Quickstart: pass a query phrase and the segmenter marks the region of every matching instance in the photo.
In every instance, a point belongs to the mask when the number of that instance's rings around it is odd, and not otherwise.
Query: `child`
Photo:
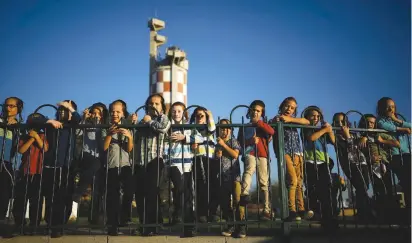
[[[165,141],[164,151],[166,156],[168,159],[166,164],[168,167],[170,179],[174,186],[173,191],[173,201],[174,209],[172,221],[173,224],[182,222],[181,221],[182,206],[184,206],[184,223],[194,223],[193,206],[193,198],[192,167],[193,155],[190,144],[196,144],[203,143],[203,138],[199,132],[195,129],[170,128],[170,136]],[[171,124],[185,124],[187,121],[187,113],[185,113],[186,106],[181,102],[176,102],[172,104],[169,113],[169,119],[171,120]],[[193,227],[186,226],[184,228],[184,236],[188,237],[196,235]],[[182,198],[184,195],[183,201],[182,203]]]
[[[80,148],[81,148],[80,162],[79,166],[80,172],[80,182],[73,195],[73,204],[71,216],[70,218],[77,218],[77,212],[78,204],[83,194],[86,193],[87,189],[90,184],[92,185],[93,203],[92,207],[93,211],[90,215],[89,220],[95,223],[98,221],[99,201],[100,180],[101,180],[99,171],[102,163],[106,157],[103,148],[102,128],[86,128],[84,129],[78,129],[76,135],[81,138],[82,143]],[[107,118],[108,114],[106,106],[101,103],[96,103],[89,108],[84,110],[81,124],[93,124],[91,125],[103,124]]]
[[[48,152],[45,154],[43,166],[42,185],[42,193],[44,194],[46,203],[46,220],[49,227],[53,227],[51,230],[51,237],[56,238],[62,236],[62,229],[55,228],[56,226],[65,224],[71,212],[72,205],[71,194],[73,183],[72,162],[74,154],[75,144],[75,132],[70,125],[75,125],[79,123],[81,118],[77,111],[77,106],[75,102],[71,100],[66,100],[58,103],[58,110],[56,113],[56,120],[49,120],[46,118],[38,118],[33,122],[43,124],[51,124],[53,128],[45,128],[45,133],[50,146]],[[65,124],[69,126],[63,128]]]
[[[215,143],[214,133],[216,129],[215,123],[213,117],[212,112],[203,107],[197,107],[192,114],[190,121],[191,124],[207,124],[207,128],[199,128],[197,129],[203,137],[203,144],[193,144],[192,147],[194,150],[194,166],[195,170],[194,177],[195,181],[196,199],[197,204],[195,207],[199,222],[204,223],[208,222],[208,209],[210,213],[210,221],[217,221],[220,219],[216,214],[218,203],[218,193],[217,188],[219,184],[217,177],[218,163],[214,158],[216,141]],[[208,199],[208,193],[210,197]]]
[[[240,145],[237,140],[233,137],[231,128],[227,127],[222,127],[218,129],[219,136],[217,139],[217,144],[215,149],[216,157],[220,162],[220,172],[219,176],[221,184],[220,185],[220,206],[223,218],[227,221],[235,221],[233,209],[238,209],[238,204],[240,200],[240,188],[241,190],[240,181],[241,181],[240,174],[240,167],[238,159],[239,153],[241,149]],[[231,236],[235,230],[235,226],[233,224],[229,224],[227,228],[222,233],[223,236]],[[222,119],[218,124],[231,124],[228,119]],[[233,203],[231,203],[231,196],[233,199]]]
[[[25,212],[27,201],[30,203],[29,211],[30,227],[39,226],[42,214],[42,209],[39,204],[44,200],[40,200],[40,185],[43,162],[43,154],[48,151],[49,146],[44,134],[43,129],[36,128],[32,128],[27,132],[29,133],[20,139],[18,152],[23,155],[22,158],[22,163],[20,166],[20,170],[23,175],[16,184],[16,191],[13,209],[13,214],[15,221],[15,225],[19,228],[25,225]],[[27,121],[28,125],[32,124],[35,119],[44,119],[45,117],[38,113],[34,113],[28,116]]]
[[[404,193],[406,207],[410,210],[411,204],[411,146],[410,141],[411,127],[411,123],[399,119],[397,114],[395,102],[391,98],[387,97],[383,97],[378,101],[377,108],[377,127],[388,131],[396,134],[400,143],[400,148],[396,147],[392,147],[391,151],[392,153],[392,160],[391,167],[393,171],[396,175],[400,181],[400,184]]]
[[[269,198],[269,177],[268,168],[269,164],[268,157],[269,149],[268,147],[269,139],[275,133],[273,128],[262,120],[265,115],[265,105],[263,101],[259,100],[255,100],[250,104],[247,116],[250,120],[249,124],[255,125],[257,127],[248,127],[239,131],[238,138],[242,148],[246,148],[244,156],[244,171],[241,186],[241,192],[240,205],[242,206],[241,211],[245,207],[250,200],[249,196],[249,192],[251,185],[252,177],[256,170],[256,166],[258,169],[258,177],[260,189],[263,193],[264,197],[264,204],[263,219],[269,220],[272,219]],[[239,230],[238,237],[242,238],[246,237],[246,229],[245,225],[240,225]],[[242,216],[241,220],[245,220]]]
[[[331,178],[328,166],[329,160],[326,151],[327,142],[328,143],[334,144],[335,138],[331,125],[323,121],[323,115],[319,107],[315,106],[309,106],[305,111],[303,115],[309,121],[311,126],[316,126],[320,123],[323,125],[319,128],[310,128],[302,129],[304,151],[304,155],[306,175],[306,184],[310,210],[307,215],[308,219],[312,218],[313,214],[312,210],[322,215],[321,219],[323,226],[328,227],[333,226],[333,213],[331,197]],[[320,203],[321,210],[318,209],[318,199]]]
[[[8,211],[9,201],[12,195],[12,191],[13,177],[14,173],[12,163],[16,155],[18,136],[16,129],[3,126],[0,129],[0,183],[1,187],[0,194],[0,220],[4,220]],[[19,122],[16,117],[19,115],[21,121],[21,113],[23,109],[23,101],[16,97],[7,97],[4,102],[2,111],[2,115],[0,119],[0,123],[7,125],[11,125],[16,124]],[[7,232],[0,232],[1,236],[7,234]]]
[[[373,180],[373,186],[378,211],[381,216],[380,219],[388,218],[384,215],[388,208],[394,209],[394,200],[392,186],[392,178],[391,173],[388,168],[390,167],[389,149],[393,147],[400,148],[400,143],[391,135],[387,133],[380,133],[364,132],[359,142],[359,146],[367,158],[367,162],[369,162],[372,170]],[[365,114],[359,122],[359,128],[372,129],[376,129],[376,119],[374,115],[370,114]],[[386,214],[389,218],[392,215]]]
[[[103,129],[102,136],[104,139],[103,150],[108,152],[108,157],[106,170],[107,172],[107,183],[106,208],[108,231],[108,235],[115,236],[119,235],[118,234],[120,199],[120,188],[124,192],[122,201],[120,219],[121,222],[127,221],[130,217],[131,204],[133,197],[133,182],[132,171],[129,154],[133,149],[133,140],[131,132],[127,129],[123,128],[118,128],[119,125],[124,125],[125,123],[124,119],[128,116],[127,107],[126,103],[121,100],[116,100],[110,104],[109,111],[111,118],[110,122],[111,126],[107,131]]]
[[[289,190],[288,199],[289,215],[288,220],[301,220],[305,213],[302,187],[303,185],[303,151],[301,146],[297,128],[292,128],[284,127],[284,148],[288,190]],[[271,123],[281,121],[285,123],[290,123],[302,125],[309,125],[309,121],[305,118],[296,118],[297,110],[297,103],[295,97],[288,97],[279,105],[278,115],[273,118]],[[273,144],[277,158],[278,156],[278,145],[276,140]],[[297,208],[298,214],[296,211]]]
[[[149,128],[142,128],[137,130],[136,135],[136,144],[135,155],[136,162],[135,169],[136,185],[135,195],[138,208],[139,219],[141,224],[153,224],[162,222],[162,216],[160,212],[159,191],[159,181],[162,179],[157,175],[162,175],[164,165],[163,161],[164,141],[165,136],[171,124],[165,112],[166,108],[164,98],[159,94],[153,94],[146,99],[145,106],[146,114],[139,124],[147,124]],[[157,235],[157,227],[146,227],[141,233],[145,236]],[[137,116],[133,116],[133,122],[137,122]]]
[[[336,133],[337,155],[338,156],[340,165],[345,174],[349,179],[356,191],[356,199],[357,215],[358,219],[362,221],[369,220],[373,218],[370,199],[367,192],[370,181],[368,168],[365,155],[358,149],[356,138],[349,132],[350,124],[345,113],[335,113],[333,117],[333,123],[334,127],[338,127],[342,129]]]

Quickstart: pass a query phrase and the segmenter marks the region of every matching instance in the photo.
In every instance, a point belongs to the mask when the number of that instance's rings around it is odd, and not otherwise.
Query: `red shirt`
[[[259,141],[257,145],[257,151],[258,157],[262,157],[266,158],[268,157],[269,149],[268,145],[269,141],[269,137],[273,136],[275,134],[275,130],[269,125],[261,120],[259,120],[256,124],[256,132],[255,137],[259,137]],[[243,148],[243,142],[244,142],[244,146],[246,147],[250,145],[254,146],[254,140],[253,138],[243,141],[243,138],[242,130],[241,128],[239,133],[238,140],[242,146]],[[253,149],[249,154],[253,156],[255,156],[255,152]]]
[[[30,169],[30,175],[39,174],[41,173],[43,162],[43,153],[42,149],[40,149],[36,141],[35,140],[27,151],[23,153],[22,158],[22,165],[21,165],[24,169],[24,174],[27,174],[29,167]],[[44,146],[48,146],[48,142],[44,138],[44,134],[39,134],[40,138],[44,143]],[[22,140],[20,140],[19,145],[19,147],[23,146],[30,138]],[[30,159],[30,163],[28,163],[29,158]]]

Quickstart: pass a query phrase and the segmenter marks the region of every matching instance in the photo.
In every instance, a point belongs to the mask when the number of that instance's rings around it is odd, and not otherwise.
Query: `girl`
[[[309,106],[305,111],[303,115],[309,122],[311,126],[317,126],[320,122],[322,127],[313,129],[313,128],[302,129],[303,142],[304,146],[304,153],[306,176],[307,192],[309,203],[309,207],[322,215],[321,219],[323,226],[327,227],[332,226],[333,214],[331,195],[331,178],[328,164],[329,160],[326,151],[326,147],[327,143],[335,144],[335,137],[331,125],[323,121],[323,114],[319,107],[315,106]],[[313,211],[308,211],[308,218],[313,218]],[[321,211],[318,207],[318,199],[320,203]]]
[[[212,218],[212,220],[216,221],[220,218],[216,214],[218,204],[217,200],[216,189],[218,186],[217,173],[218,163],[214,158],[216,141],[215,143],[214,133],[216,129],[215,123],[211,111],[203,107],[197,107],[194,111],[190,119],[190,124],[207,124],[207,128],[198,128],[198,130],[202,136],[204,142],[201,144],[193,144],[192,147],[194,150],[195,172],[194,176],[195,180],[196,193],[197,197],[197,206],[196,204],[197,216],[202,224],[208,222],[208,208]],[[210,201],[208,206],[208,195],[210,192]],[[210,179],[208,171],[210,167]],[[207,187],[209,182],[209,188]]]
[[[133,198],[133,181],[132,172],[129,155],[133,148],[133,140],[130,130],[123,128],[118,128],[118,125],[125,124],[124,120],[128,115],[126,102],[120,100],[116,100],[110,104],[109,109],[111,120],[110,122],[111,126],[108,130],[109,131],[103,130],[102,135],[104,139],[103,150],[108,152],[107,171],[107,186],[106,209],[108,230],[108,234],[114,236],[118,235],[118,229],[119,221],[124,222],[128,220],[130,216],[131,203]],[[124,192],[122,202],[120,218],[119,216],[120,194],[121,185]]]
[[[392,147],[391,151],[393,156],[392,159],[392,169],[400,181],[400,184],[404,193],[405,199],[406,207],[410,209],[411,205],[411,147],[410,141],[411,127],[411,123],[404,121],[398,117],[396,111],[396,107],[395,103],[392,98],[387,97],[383,97],[378,101],[377,106],[377,127],[388,131],[396,134],[400,143],[400,148]]]
[[[284,132],[284,148],[287,177],[287,183],[289,192],[288,194],[289,220],[301,220],[305,212],[302,187],[303,185],[303,151],[301,146],[297,128],[293,128],[285,127]],[[309,121],[305,118],[296,118],[297,110],[297,100],[293,97],[288,97],[280,104],[277,117],[276,115],[272,120],[272,122],[277,122],[281,121],[285,123],[289,123],[303,125],[310,125]],[[279,156],[277,143],[274,141],[273,145],[277,156]]]
[[[223,217],[227,221],[234,221],[234,214],[233,209],[238,210],[238,204],[240,200],[240,192],[241,188],[240,183],[241,180],[240,175],[240,167],[238,158],[241,148],[239,142],[233,137],[231,128],[227,127],[217,129],[219,136],[217,139],[217,143],[215,153],[217,159],[220,160],[220,193],[219,202]],[[230,224],[222,233],[223,236],[231,236],[235,232],[235,228],[233,224]],[[218,124],[231,124],[228,119],[222,119]],[[231,196],[233,199],[233,203],[231,206]]]
[[[174,186],[172,190],[173,194],[173,199],[174,209],[172,221],[173,224],[182,222],[181,221],[182,206],[184,206],[184,223],[194,223],[193,206],[193,196],[192,189],[193,185],[192,180],[192,166],[193,154],[191,150],[190,144],[198,144],[203,143],[203,136],[195,129],[186,129],[171,127],[169,137],[165,139],[164,151],[168,160],[166,164],[168,167],[170,179]],[[184,124],[188,121],[187,113],[185,113],[186,106],[181,102],[176,102],[172,104],[169,113],[169,118],[172,124]],[[184,226],[184,235],[187,237],[194,236],[195,232],[192,226]],[[183,201],[182,203],[182,198],[184,195]]]
[[[367,192],[370,182],[368,168],[365,155],[357,148],[356,134],[351,134],[349,130],[350,126],[347,116],[343,113],[335,113],[333,117],[333,126],[342,129],[336,132],[337,156],[338,156],[340,165],[345,174],[352,184],[356,191],[356,196],[357,216],[359,220],[363,221],[371,219],[373,218],[370,199]]]

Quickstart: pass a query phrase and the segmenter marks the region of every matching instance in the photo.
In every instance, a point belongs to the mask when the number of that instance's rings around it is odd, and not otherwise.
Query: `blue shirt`
[[[411,128],[411,123],[409,123],[405,121],[401,124],[398,123],[394,121],[390,118],[382,117],[378,117],[377,126],[378,128],[383,129],[390,132],[396,132],[398,127]],[[400,149],[395,147],[391,147],[392,155],[399,155],[401,150],[403,155],[405,153],[409,154],[411,153],[409,141],[408,141],[410,137],[406,134],[398,134],[397,133],[400,144]]]

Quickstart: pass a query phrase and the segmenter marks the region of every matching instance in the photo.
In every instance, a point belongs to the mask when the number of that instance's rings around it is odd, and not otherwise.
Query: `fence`
[[[111,125],[92,122],[67,123],[60,130],[42,122],[29,124],[1,125],[2,146],[1,157],[2,165],[0,173],[4,188],[11,187],[2,191],[3,232],[22,234],[56,233],[57,235],[87,228],[89,234],[106,233],[116,235],[119,229],[129,234],[151,235],[160,232],[164,234],[174,231],[180,231],[185,234],[218,228],[224,232],[233,233],[227,227],[270,228],[281,227],[283,234],[288,235],[293,227],[312,226],[320,223],[327,228],[332,226],[351,227],[399,227],[410,226],[410,194],[406,193],[407,184],[403,183],[402,193],[396,183],[403,178],[408,178],[404,165],[410,164],[410,154],[392,155],[389,150],[387,163],[381,159],[375,159],[371,145],[376,144],[377,153],[381,156],[381,146],[377,134],[390,134],[386,131],[378,129],[350,128],[353,139],[344,139],[341,127],[332,127],[336,142],[326,133],[311,142],[310,135],[320,130],[320,126],[297,125],[280,122],[274,122],[269,125],[275,132],[273,136],[261,132],[256,124],[245,123],[244,118],[237,124],[231,124],[234,111],[239,108],[251,109],[246,106],[237,106],[230,113],[229,122],[215,124],[212,119],[206,120],[206,124],[166,124],[162,125],[132,124],[124,120],[116,127],[130,130],[132,138],[129,143],[128,133],[108,133]],[[219,144],[215,136],[228,131],[234,136],[237,130],[241,134],[239,144],[229,143],[225,146]],[[285,140],[285,135],[298,134],[302,151],[290,151],[290,140]],[[259,142],[254,146],[252,141],[256,136],[263,140],[265,161],[249,154],[258,151]],[[252,181],[244,177],[255,175],[256,197],[245,188]],[[271,161],[275,159],[269,148],[270,140],[275,143],[276,167]],[[77,204],[79,208],[74,222],[69,220],[70,214]],[[329,168],[331,156],[336,155],[335,172]],[[366,148],[361,149],[357,142],[363,137],[368,141]],[[271,177],[271,169],[276,169],[278,176],[276,184]],[[306,213],[289,216],[294,207]],[[402,208],[398,195],[404,198],[408,207]],[[273,194],[278,195],[279,205],[273,205]],[[346,198],[351,202],[348,209],[343,203]],[[296,198],[296,206],[290,203],[290,197]],[[240,154],[237,159],[233,159],[233,151]],[[37,130],[38,137],[28,131]],[[42,108],[51,105],[45,105],[37,108],[35,114]],[[345,186],[349,196],[344,196]],[[185,137],[177,139],[177,133]],[[408,135],[407,140],[410,150],[410,139]],[[131,151],[128,143],[134,144]],[[245,165],[241,174],[240,166]],[[159,117],[157,124],[163,123]]]

